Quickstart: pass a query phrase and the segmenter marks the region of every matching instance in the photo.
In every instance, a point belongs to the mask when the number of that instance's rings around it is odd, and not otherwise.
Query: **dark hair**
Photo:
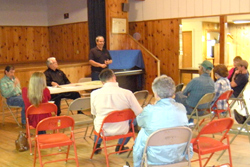
[[[10,65],[9,65],[5,67],[4,74],[6,70],[8,72],[11,70],[15,70],[14,66]]]
[[[239,56],[237,56],[232,60],[234,61],[238,61],[238,62],[242,60],[243,59]]]
[[[114,76],[114,72],[110,69],[104,69],[104,71],[103,69],[99,75],[99,79],[103,82],[105,82],[110,79]]]
[[[216,72],[219,76],[223,77],[227,77],[228,75],[228,71],[227,67],[223,64],[222,64],[215,66],[214,71],[215,74]]]

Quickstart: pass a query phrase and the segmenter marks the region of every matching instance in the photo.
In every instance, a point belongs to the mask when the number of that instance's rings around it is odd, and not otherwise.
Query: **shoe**
[[[129,148],[130,147],[126,147],[122,146],[121,152],[123,150],[128,150]],[[116,152],[118,152],[120,148],[120,146],[116,146],[115,151]],[[128,152],[129,151],[125,151],[123,152],[118,153],[116,154],[120,154]]]
[[[96,154],[100,154],[102,150],[103,149],[98,149],[100,150],[97,150],[93,153]],[[99,148],[100,148],[101,144],[97,144],[96,149]],[[94,145],[95,147],[95,142]]]
[[[85,114],[81,111],[77,111],[77,114]]]

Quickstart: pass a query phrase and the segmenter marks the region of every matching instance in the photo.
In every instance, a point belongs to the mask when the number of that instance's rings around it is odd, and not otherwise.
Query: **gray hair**
[[[56,60],[56,58],[54,57],[49,57],[46,62],[47,67],[49,67],[49,66],[52,62],[52,60]]]
[[[212,70],[206,69],[205,67],[201,66],[202,68],[203,73],[205,73],[210,74]]]
[[[175,91],[176,87],[175,89],[175,84],[171,77],[166,76],[168,75],[163,75],[161,76],[160,76],[154,79],[153,83],[152,84],[152,88],[153,92],[157,94],[161,99],[166,98],[172,97],[174,95]]]
[[[103,38],[104,40],[104,37],[102,36],[97,36],[96,38],[96,42],[100,41],[99,40],[99,38]]]

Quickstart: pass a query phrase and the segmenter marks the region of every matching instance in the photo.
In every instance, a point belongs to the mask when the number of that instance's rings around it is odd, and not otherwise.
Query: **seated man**
[[[141,114],[138,115],[136,119],[141,129],[136,139],[135,144],[133,148],[133,155],[134,167],[140,167],[144,148],[147,140],[150,135],[154,132],[160,129],[167,128],[182,126],[187,126],[188,124],[185,107],[181,104],[176,102],[173,98],[175,91],[175,85],[173,79],[165,75],[161,76],[156,78],[155,79],[152,84],[152,88],[155,98],[157,102],[153,105],[149,105],[144,108]],[[185,154],[184,155],[186,143],[182,144],[178,144],[169,146],[153,147],[149,148],[152,150],[146,154],[151,165],[162,164],[169,164],[178,162],[184,158]],[[160,151],[161,155],[158,154]]]
[[[57,86],[65,84],[69,84],[70,82],[64,72],[58,69],[58,65],[56,59],[57,58],[51,57],[49,58],[48,58],[46,63],[48,68],[44,73],[46,77],[47,86]],[[58,109],[57,114],[59,116],[61,112],[60,106],[61,104],[61,99],[63,98],[76,99],[80,97],[80,94],[77,92],[66,92],[68,93],[52,94],[51,96],[51,100],[54,101],[57,106]],[[78,111],[78,113],[83,113],[80,111]]]
[[[105,69],[100,73],[99,77],[100,79],[103,83],[104,84],[102,88],[95,90],[91,93],[91,113],[96,116],[94,120],[94,127],[97,132],[99,132],[102,123],[104,118],[111,112],[117,110],[122,110],[127,108],[131,108],[134,112],[136,116],[137,115],[141,113],[142,109],[140,105],[132,92],[128,90],[119,87],[117,82],[116,81],[116,76],[115,76],[113,71],[109,69]],[[105,130],[107,135],[113,136],[112,135],[126,134],[129,130],[129,126],[127,122],[123,122],[123,123],[114,124],[110,124],[104,125]],[[102,140],[99,140],[97,144],[97,148],[101,148],[100,147]],[[128,142],[130,138],[127,138],[124,144],[125,146]],[[122,144],[123,139],[118,140],[118,144]],[[115,150],[118,151],[120,148],[120,146],[117,146]],[[122,150],[129,149],[126,147],[122,146]],[[98,154],[101,150],[97,150],[94,154]],[[95,136],[94,142],[96,142],[97,138],[97,136]]]
[[[176,101],[182,103],[186,108],[188,116],[192,112],[194,107],[196,106],[199,101],[204,95],[208,93],[212,93],[215,91],[214,82],[211,78],[209,74],[211,73],[213,66],[213,65],[210,61],[206,60],[204,61],[203,61],[199,68],[199,72],[200,76],[191,80],[187,85],[183,92],[177,92],[175,98]],[[205,108],[202,104],[199,108]],[[194,121],[191,119],[188,121],[191,123]]]
[[[22,126],[24,129],[26,124],[25,111],[25,107],[24,102],[22,98],[20,84],[19,79],[14,76],[15,70],[16,69],[12,66],[9,65],[5,67],[5,72],[4,70],[5,75],[0,81],[0,88],[2,96],[7,99],[7,104],[11,106],[18,106],[22,107],[21,116],[21,120]]]
[[[237,69],[233,75],[232,80],[230,83],[233,90],[234,90],[233,97],[238,97],[238,96],[244,88],[245,86],[248,82],[249,74],[247,70],[248,66],[248,62],[245,60],[240,60],[242,61],[238,61],[240,62],[236,64]]]

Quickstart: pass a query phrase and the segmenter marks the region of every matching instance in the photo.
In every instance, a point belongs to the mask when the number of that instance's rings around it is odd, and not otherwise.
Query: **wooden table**
[[[191,74],[191,80],[193,78],[192,74],[199,74],[199,68],[189,67],[187,68],[181,68],[179,69],[180,73],[180,83],[182,83],[182,75],[183,73],[187,73]]]
[[[75,83],[71,84],[61,85],[58,87],[53,87],[49,86],[48,88],[49,88],[51,94],[55,94],[69,92],[78,91],[87,90],[96,89],[101,87],[104,85],[100,82],[102,81],[91,81],[89,82]]]

